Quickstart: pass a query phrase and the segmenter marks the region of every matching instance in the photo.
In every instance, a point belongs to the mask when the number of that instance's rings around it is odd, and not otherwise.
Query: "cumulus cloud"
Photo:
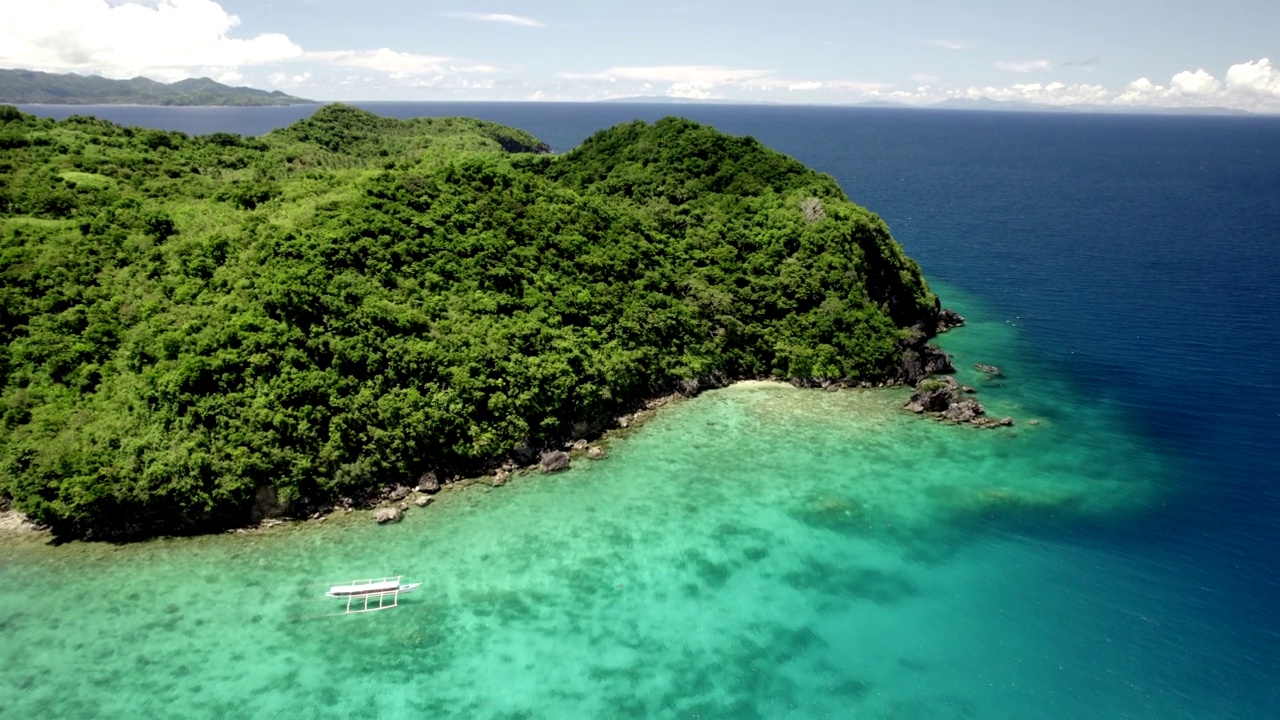
[[[1012,62],[1004,61],[994,62],[995,67],[1002,70],[1023,73],[1050,69],[1052,65],[1050,61],[1041,59],[1041,60],[1022,61]]]
[[[1215,95],[1221,91],[1222,85],[1216,78],[1203,69],[1199,69],[1195,71],[1183,71],[1174,75],[1171,81],[1171,86],[1175,92],[1195,96]]]
[[[502,13],[458,12],[456,13],[446,13],[446,16],[454,18],[473,21],[513,25],[517,26],[538,28],[545,27],[545,23],[531,17]]]
[[[1173,76],[1167,85],[1157,84],[1144,77],[1132,82],[1114,98],[1115,104],[1130,106],[1160,106],[1189,108],[1218,106],[1252,111],[1271,112],[1280,111],[1280,75],[1267,58],[1232,65],[1228,69],[1223,82],[1204,69],[1179,72]]]
[[[1230,91],[1248,94],[1256,94],[1280,99],[1280,72],[1271,66],[1269,59],[1263,58],[1257,61],[1241,63],[1230,67],[1226,75],[1227,86]]]
[[[276,62],[299,57],[303,50],[282,33],[266,33],[248,38],[231,37],[241,20],[212,0],[155,0],[148,5],[97,0],[41,0],[37,2],[9,3],[0,22],[0,66],[61,72],[70,71],[90,72],[121,79],[141,75],[170,81],[201,73],[228,77],[240,67]]]

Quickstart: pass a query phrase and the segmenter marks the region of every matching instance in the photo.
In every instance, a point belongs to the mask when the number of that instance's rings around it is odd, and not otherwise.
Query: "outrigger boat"
[[[327,597],[346,599],[347,603],[345,614],[368,612],[392,608],[398,606],[398,594],[410,592],[424,583],[401,583],[403,575],[375,579],[355,580],[343,585],[333,585],[326,594]]]

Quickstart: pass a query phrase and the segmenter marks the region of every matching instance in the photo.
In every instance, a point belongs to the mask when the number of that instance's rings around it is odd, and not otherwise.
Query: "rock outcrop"
[[[383,524],[402,521],[403,513],[398,507],[393,506],[391,507],[385,507],[377,509],[374,514],[374,519],[378,524]]]
[[[922,326],[912,327],[911,335],[899,341],[901,360],[898,379],[906,384],[914,386],[929,377],[938,374],[949,374],[955,372],[950,355],[933,345],[927,344],[930,336]]]
[[[929,414],[940,420],[957,424],[965,424],[986,428],[1014,425],[1014,420],[1010,417],[997,419],[986,416],[984,407],[976,400],[966,397],[966,388],[950,377],[942,377],[929,379],[918,384],[916,390],[904,406],[907,410],[920,414]]]
[[[990,378],[1001,378],[1005,376],[1001,368],[997,366],[980,363],[975,363],[974,369],[985,374]]]
[[[542,472],[547,473],[562,471],[568,468],[570,464],[570,456],[566,453],[562,451],[553,451],[542,454],[539,463],[539,468]]]
[[[953,310],[945,308],[938,311],[936,322],[935,333],[940,334],[965,324],[965,319]]]
[[[441,486],[436,473],[432,472],[427,472],[420,476],[416,489],[420,492],[429,493],[434,493],[439,491]]]

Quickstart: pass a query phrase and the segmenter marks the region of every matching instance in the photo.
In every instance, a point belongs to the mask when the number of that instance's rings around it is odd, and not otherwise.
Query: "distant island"
[[[656,397],[697,392],[739,379],[774,378],[808,386],[913,384],[950,362],[926,343],[945,315],[919,270],[875,214],[849,201],[835,180],[759,143],[679,118],[619,125],[560,155],[524,131],[478,120],[451,118],[389,119],[339,104],[258,138],[221,133],[204,136],[122,126],[81,115],[55,122],[0,106],[0,510],[10,506],[64,534],[116,537],[218,530],[281,514],[296,516],[366,504],[384,495],[536,463],[563,468],[566,444],[592,437]]]
[[[231,87],[207,78],[194,78],[166,84],[142,77],[125,80],[114,80],[96,76],[84,76],[76,74],[56,74],[36,71],[0,69],[0,103],[24,104],[101,105],[124,104],[166,106],[280,106],[313,103],[278,91],[266,91],[245,87]]]

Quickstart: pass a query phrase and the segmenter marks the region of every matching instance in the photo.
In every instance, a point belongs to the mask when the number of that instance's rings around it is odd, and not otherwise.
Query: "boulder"
[[[435,472],[429,471],[420,476],[416,489],[420,492],[431,493],[439,492],[441,486]]]
[[[940,415],[945,420],[957,423],[971,423],[984,414],[985,410],[981,404],[974,400],[969,399],[953,403],[944,411]]]
[[[387,498],[393,502],[400,501],[407,497],[412,490],[408,487],[403,485],[396,485],[387,493]]]
[[[511,474],[510,471],[504,468],[499,468],[495,473],[492,482],[492,486],[500,486],[505,485],[510,478]]]
[[[583,451],[587,449],[589,445],[588,441],[584,439],[580,439],[572,443],[571,448],[576,451]]]
[[[374,514],[374,518],[377,523],[382,524],[393,522],[400,522],[403,517],[402,511],[396,507],[383,507],[376,510]]]
[[[601,446],[593,446],[587,449],[587,458],[594,460],[600,460],[607,456],[607,450]]]
[[[426,495],[420,495],[414,500],[414,504],[420,508],[428,506],[433,500],[432,496]]]
[[[548,473],[561,471],[568,468],[570,464],[570,458],[568,454],[562,451],[553,451],[542,454],[539,463],[539,469],[543,472]]]
[[[944,333],[954,328],[965,324],[965,319],[953,310],[944,308],[939,311],[937,316],[935,333]]]
[[[974,369],[986,374],[993,378],[1000,378],[1004,376],[1002,369],[997,366],[980,363],[975,363]]]

